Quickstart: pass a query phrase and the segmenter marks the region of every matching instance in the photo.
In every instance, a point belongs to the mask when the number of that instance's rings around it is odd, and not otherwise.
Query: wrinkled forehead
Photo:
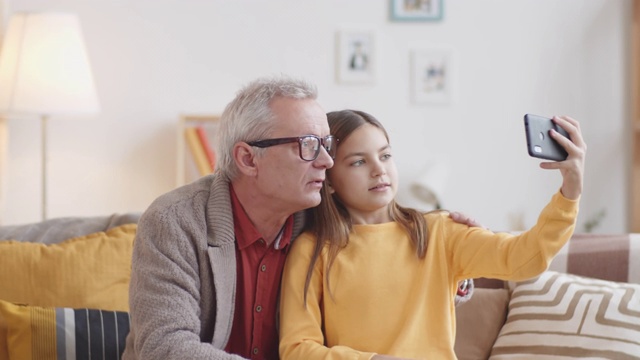
[[[312,135],[325,136],[329,134],[329,127],[325,111],[316,100],[311,99],[276,98],[270,105],[273,116],[272,127],[270,130],[271,135],[295,136],[311,134]]]

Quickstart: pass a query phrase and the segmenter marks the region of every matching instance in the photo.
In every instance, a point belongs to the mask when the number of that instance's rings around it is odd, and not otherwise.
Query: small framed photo
[[[412,51],[411,56],[411,89],[413,103],[418,104],[447,104],[451,102],[453,90],[453,51],[449,49],[435,49],[417,49]]]
[[[390,0],[390,17],[392,21],[437,21],[442,19],[443,15],[443,0]]]
[[[376,58],[373,32],[365,30],[344,30],[337,33],[337,56],[336,73],[338,82],[348,84],[372,84],[375,80],[375,66]]]

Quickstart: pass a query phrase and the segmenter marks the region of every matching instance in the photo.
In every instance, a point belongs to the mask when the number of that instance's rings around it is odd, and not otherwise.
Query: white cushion
[[[510,283],[511,296],[507,319],[493,347],[490,359],[556,359],[595,358],[618,359],[640,359],[640,285],[600,280],[552,271],[547,271],[537,278],[527,281]]]

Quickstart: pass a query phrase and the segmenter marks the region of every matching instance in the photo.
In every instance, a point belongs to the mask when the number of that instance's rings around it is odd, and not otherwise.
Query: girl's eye
[[[381,159],[386,160],[392,157],[392,154],[388,153],[386,153],[382,155],[381,158]]]
[[[354,162],[350,165],[355,166],[359,166],[365,163],[364,162],[363,160],[358,160]]]

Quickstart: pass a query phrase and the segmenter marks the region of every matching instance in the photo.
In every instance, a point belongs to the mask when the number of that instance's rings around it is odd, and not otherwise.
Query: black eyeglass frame
[[[335,158],[335,148],[337,145],[338,140],[332,134],[322,138],[316,135],[303,135],[305,136],[293,137],[279,138],[259,140],[247,142],[248,145],[261,148],[265,148],[278,145],[298,142],[299,156],[303,161],[315,161],[319,155],[321,147],[324,147],[328,154],[333,158]],[[315,138],[321,146],[318,146],[312,159],[308,159],[303,158],[302,149],[303,141],[307,138]],[[331,140],[331,148],[326,147],[327,138]]]

